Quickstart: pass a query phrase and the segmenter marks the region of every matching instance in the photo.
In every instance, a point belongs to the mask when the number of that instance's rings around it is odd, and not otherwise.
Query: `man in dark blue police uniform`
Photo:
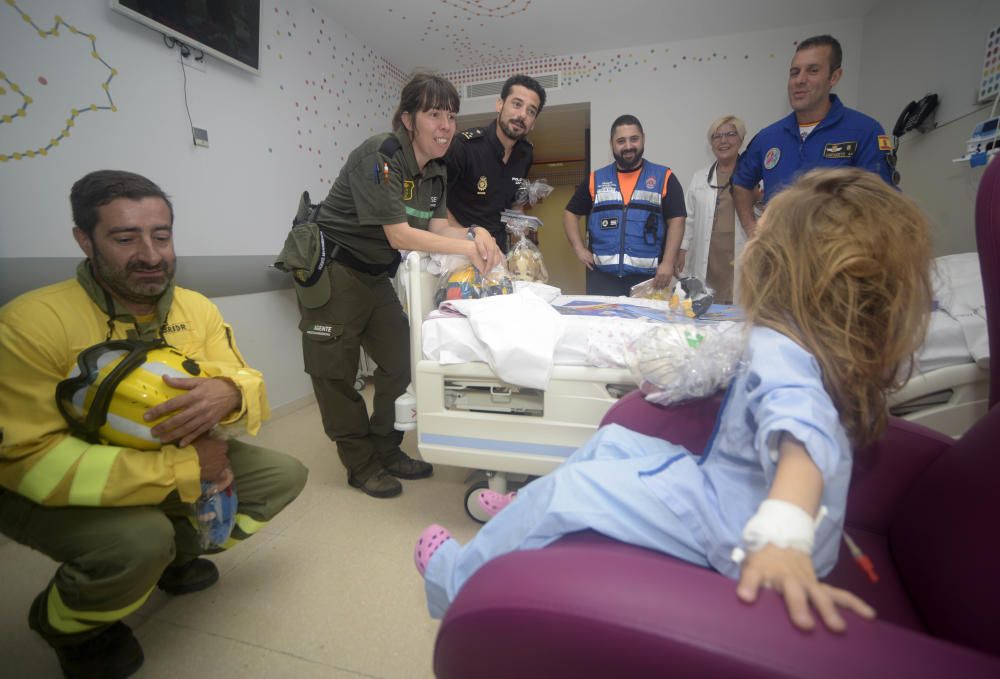
[[[544,88],[534,79],[526,75],[518,74],[506,80],[496,104],[497,119],[486,127],[469,129],[456,135],[445,158],[448,178],[447,205],[451,225],[467,227],[478,225],[488,230],[505,253],[508,249],[505,225],[500,220],[500,212],[516,206],[519,189],[527,197],[527,176],[533,161],[533,147],[525,138],[531,131],[545,103],[546,95]]]
[[[798,44],[789,72],[788,94],[793,113],[760,131],[749,144],[732,179],[736,209],[744,229],[752,236],[756,226],[753,189],[763,178],[765,202],[804,172],[821,167],[858,166],[879,174],[887,183],[892,184],[892,172],[888,157],[893,145],[881,125],[871,117],[846,107],[831,91],[842,76],[842,50],[839,42],[829,34],[809,38]]]

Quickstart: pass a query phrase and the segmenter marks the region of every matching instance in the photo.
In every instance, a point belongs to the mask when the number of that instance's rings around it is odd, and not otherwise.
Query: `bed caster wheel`
[[[491,518],[478,503],[478,498],[484,491],[489,489],[488,483],[484,482],[480,482],[471,486],[466,493],[465,498],[465,509],[470,518],[480,524],[484,524]]]

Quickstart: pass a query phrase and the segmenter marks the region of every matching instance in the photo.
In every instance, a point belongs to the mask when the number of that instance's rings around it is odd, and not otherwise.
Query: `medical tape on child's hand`
[[[757,512],[747,523],[742,533],[742,537],[745,549],[737,547],[733,550],[732,559],[739,564],[748,553],[756,552],[769,544],[782,548],[796,549],[808,555],[812,553],[815,531],[827,513],[826,506],[821,507],[815,518],[794,503],[775,499],[767,499],[762,502]]]

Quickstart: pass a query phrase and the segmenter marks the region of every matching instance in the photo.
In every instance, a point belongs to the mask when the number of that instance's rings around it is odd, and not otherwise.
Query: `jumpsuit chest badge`
[[[404,180],[402,190],[403,194],[402,197],[404,201],[409,201],[413,199],[414,189],[414,182],[411,180]]]
[[[829,159],[843,159],[852,158],[856,152],[857,144],[856,140],[847,142],[829,143],[824,146],[823,157]]]
[[[486,176],[481,176],[476,184],[477,194],[481,196],[485,195],[488,185],[488,181]]]
[[[781,152],[778,147],[772,147],[767,152],[765,156],[763,165],[766,170],[771,170],[780,162]]]

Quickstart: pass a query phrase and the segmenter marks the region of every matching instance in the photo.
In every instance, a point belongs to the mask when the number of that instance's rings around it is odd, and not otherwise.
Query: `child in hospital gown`
[[[905,374],[910,356],[922,341],[930,305],[930,247],[927,223],[913,203],[884,185],[875,175],[854,169],[813,171],[773,200],[743,256],[741,289],[749,327],[743,369],[729,386],[715,431],[704,455],[696,457],[682,447],[614,425],[604,427],[555,471],[529,484],[466,545],[459,545],[443,527],[432,525],[420,536],[413,557],[423,576],[430,614],[440,618],[466,581],[486,562],[512,550],[541,548],[567,534],[588,528],[621,541],[659,551],[738,579],[738,596],[753,602],[760,587],[773,587],[784,596],[793,622],[806,630],[814,625],[808,601],[832,630],[845,628],[838,605],[870,618],[875,612],[853,594],[817,582],[836,565],[852,463],[852,448],[876,440],[886,421],[885,395]]]

